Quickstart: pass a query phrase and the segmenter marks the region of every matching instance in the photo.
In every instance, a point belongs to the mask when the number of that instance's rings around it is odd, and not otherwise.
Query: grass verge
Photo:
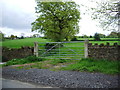
[[[99,72],[107,74],[120,74],[119,68],[120,62],[120,61],[115,61],[101,60],[92,59],[91,57],[91,59],[89,58],[85,59],[82,59],[78,62],[74,64],[69,65],[66,67],[62,67],[61,70],[67,70],[78,71],[82,71],[95,72]]]
[[[92,58],[83,58],[80,60],[68,60],[62,59],[48,60],[42,59],[34,56],[30,56],[22,59],[14,59],[10,61],[9,61],[5,64],[3,65],[6,66],[13,65],[31,63],[35,63],[30,65],[20,66],[19,66],[15,68],[22,69],[29,69],[33,68],[42,69],[48,69],[56,71],[61,70],[68,70],[75,71],[90,72],[98,72],[108,74],[120,74],[119,68],[120,64],[120,61],[116,61],[104,60],[99,60],[101,59],[97,60]],[[64,66],[66,67],[61,67]]]
[[[30,56],[25,58],[19,59],[13,59],[7,62],[5,62],[7,63],[2,65],[4,66],[17,65],[21,64],[32,63],[43,61],[43,59],[33,56]]]

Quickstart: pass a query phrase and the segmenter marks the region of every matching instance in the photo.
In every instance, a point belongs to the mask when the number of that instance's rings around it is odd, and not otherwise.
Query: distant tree
[[[88,36],[86,35],[82,36],[85,38],[88,38]]]
[[[34,34],[33,37],[40,37],[40,35],[38,34]]]
[[[12,35],[9,37],[13,40],[15,37],[16,36]]]
[[[78,41],[77,36],[75,36],[70,40],[73,41],[77,41],[77,39]]]
[[[101,38],[105,38],[106,36],[103,34],[99,33],[99,37]]]
[[[100,41],[101,40],[99,34],[97,33],[95,33],[94,38],[95,41]]]
[[[91,34],[90,37],[91,38],[92,38]]]
[[[15,36],[13,37],[16,39],[19,37]]]
[[[81,38],[84,38],[84,36],[81,36]]]
[[[110,38],[118,38],[120,33],[115,32],[111,32],[108,36]]]
[[[79,34],[79,28],[78,23],[80,19],[80,14],[79,5],[78,5],[74,2],[65,2],[62,0],[57,0],[57,2],[40,2],[40,0],[36,0],[37,2],[36,13],[38,14],[38,18],[32,23],[32,31],[37,31],[43,34],[48,38],[53,40],[54,41],[64,41],[65,39],[68,40],[75,36],[78,32]],[[59,1],[61,2],[58,2]]]
[[[21,39],[24,39],[24,35],[26,34],[22,33],[21,34]]]
[[[4,35],[0,30],[0,41],[4,41]]]

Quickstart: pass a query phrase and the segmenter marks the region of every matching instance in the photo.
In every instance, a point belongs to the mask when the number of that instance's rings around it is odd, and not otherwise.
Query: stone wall
[[[4,62],[8,61],[12,59],[19,58],[23,58],[28,56],[33,55],[34,48],[32,47],[22,47],[18,49],[14,49],[3,47],[2,50],[2,62]]]
[[[88,46],[88,57],[92,58],[101,59],[115,60],[120,60],[120,45],[119,45],[116,43],[113,44],[115,45],[110,45],[108,42],[106,45],[102,44],[98,45],[97,43],[93,45],[91,44],[93,43],[89,43]]]

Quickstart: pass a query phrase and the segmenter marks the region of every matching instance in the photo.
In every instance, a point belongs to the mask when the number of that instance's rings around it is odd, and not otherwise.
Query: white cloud
[[[91,19],[91,15],[89,13],[88,15],[88,11],[85,10],[88,10],[90,8],[96,7],[96,5],[95,1],[96,1],[98,0],[94,0],[94,2],[90,2],[93,0],[74,0],[77,4],[81,5],[81,4],[85,6],[80,6],[80,11],[82,14],[81,15],[81,19],[79,24],[80,28],[80,33],[77,35],[94,35],[97,31],[97,33],[101,33],[107,35],[111,32],[109,31],[103,31],[103,29],[97,26],[99,23]],[[83,14],[83,13],[87,13],[87,14]]]
[[[17,12],[32,13],[34,13],[35,9],[34,7],[36,6],[35,0],[4,0],[2,1],[3,5],[5,5],[6,7],[10,7],[8,8]],[[22,14],[23,13],[21,13],[21,14]]]
[[[31,29],[22,29],[16,30],[12,28],[11,28],[3,27],[5,28],[0,28],[0,32],[1,30],[3,34],[4,32],[5,36],[17,35],[16,36],[20,37],[22,32],[23,33],[24,33],[26,37],[27,36],[30,36],[34,34],[39,34],[36,32],[31,32]],[[23,31],[24,31],[25,32],[23,32]]]
[[[27,36],[33,34],[32,32],[31,34],[31,23],[35,20],[36,16],[35,11],[35,7],[36,5],[35,0],[2,0],[1,2],[0,0],[0,5],[2,5],[3,11],[2,22],[3,26],[0,28],[4,34],[5,33],[8,37],[9,36],[12,34],[19,36],[22,34],[20,33],[25,33],[26,35]],[[101,31],[103,30],[97,27],[96,28],[96,23],[98,22],[93,21],[90,19],[90,15],[81,15],[82,18],[80,22],[80,34],[77,35],[81,35],[84,34],[88,35],[92,35],[97,32],[99,32],[105,34],[110,33],[106,31],[107,32]],[[95,6],[95,3],[89,2],[91,0],[74,0],[77,4],[81,4],[91,7]],[[81,6],[80,9],[82,13],[85,12],[86,12],[84,7]]]

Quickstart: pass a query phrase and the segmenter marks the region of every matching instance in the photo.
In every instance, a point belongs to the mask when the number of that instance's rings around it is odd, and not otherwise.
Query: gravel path
[[[53,87],[68,88],[117,88],[119,86],[118,83],[118,75],[109,75],[98,73],[79,72],[75,71],[51,71],[47,69],[27,69],[29,70],[23,69],[16,69],[9,67],[4,67],[2,70],[2,72],[3,78],[7,78],[15,80],[19,80],[20,81],[34,83],[38,84],[45,85]]]

